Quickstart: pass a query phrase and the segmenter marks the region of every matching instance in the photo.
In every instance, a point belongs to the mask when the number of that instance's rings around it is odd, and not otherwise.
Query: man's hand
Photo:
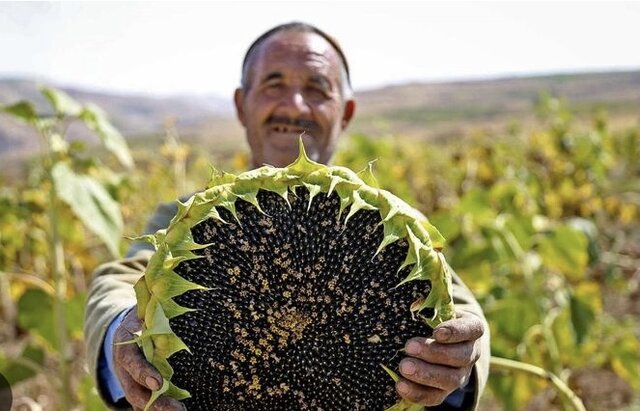
[[[443,322],[434,329],[433,338],[424,338],[418,337],[410,339],[405,346],[407,357],[400,362],[400,372],[403,377],[396,385],[397,392],[404,398],[412,402],[428,406],[434,406],[442,403],[448,395],[468,382],[473,366],[480,356],[481,345],[479,339],[485,331],[482,321],[474,315],[462,313],[455,319]]]
[[[113,357],[115,372],[123,388],[127,400],[136,411],[143,410],[150,398],[151,391],[159,389],[162,383],[162,377],[154,366],[147,362],[137,344],[132,343],[113,346]],[[114,336],[114,342],[130,341],[135,337],[135,333],[141,330],[142,326],[141,320],[137,316],[134,308],[125,317],[122,323],[116,330]],[[157,411],[184,410],[184,406],[178,401],[162,395],[154,403],[150,410]]]

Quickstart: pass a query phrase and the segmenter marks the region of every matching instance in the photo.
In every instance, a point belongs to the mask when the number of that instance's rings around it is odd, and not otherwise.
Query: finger
[[[121,381],[126,398],[135,410],[143,410],[147,405],[150,399],[151,391],[138,384],[130,375],[124,375]],[[181,411],[186,410],[185,406],[179,401],[163,395],[158,398],[152,405],[150,409],[152,411]]]
[[[143,326],[142,320],[137,317],[137,310],[135,305],[126,315],[121,323],[121,327],[128,331],[129,333],[134,334],[142,329],[142,324]]]
[[[163,395],[158,398],[153,404],[150,411],[183,411],[187,409],[181,402],[169,397]]]
[[[400,373],[407,379],[417,384],[434,388],[438,388],[448,394],[452,392],[465,384],[471,371],[471,367],[459,368],[455,368],[439,365],[429,364],[419,360],[411,358],[405,358],[400,363]]]
[[[139,347],[134,343],[128,344],[114,345],[113,352],[113,358],[116,368],[122,368],[138,383],[151,390],[157,390],[161,387],[162,378],[160,374],[144,357]],[[114,338],[114,342],[128,341],[134,338],[130,331],[121,325],[116,331]]]
[[[433,337],[440,343],[452,344],[467,341],[474,341],[481,337],[484,333],[484,324],[477,316],[470,314],[462,313],[457,317],[439,324],[433,331]]]
[[[447,396],[447,393],[437,388],[422,386],[406,380],[400,380],[396,385],[396,390],[401,397],[415,403],[427,406],[435,406],[441,404]]]
[[[418,337],[408,340],[405,346],[405,351],[409,356],[417,358],[428,363],[437,364],[458,368],[472,366],[478,359],[480,354],[478,345],[473,342],[467,342],[455,344],[441,344],[430,338],[425,338]]]
[[[114,351],[114,362],[123,369],[139,384],[151,390],[158,390],[161,386],[162,377],[158,371],[150,364],[145,359],[137,345],[132,344],[118,346]]]
[[[147,389],[136,382],[130,375],[126,373],[122,373],[119,377],[126,398],[129,403],[135,409],[144,409],[150,398],[151,392]]]

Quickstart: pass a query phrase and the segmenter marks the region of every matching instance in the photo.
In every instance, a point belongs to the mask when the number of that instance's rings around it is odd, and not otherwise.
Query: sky
[[[356,91],[413,81],[445,81],[565,72],[640,69],[640,2],[524,2],[392,1],[384,2],[362,1],[299,1],[292,2],[265,1],[205,2],[0,2],[0,78],[31,77],[61,85],[83,87],[101,91],[134,93],[162,96],[186,94],[231,96],[238,84],[242,58],[249,44],[260,34],[274,25],[294,20],[312,23],[336,37],[343,47],[350,63],[353,85]]]

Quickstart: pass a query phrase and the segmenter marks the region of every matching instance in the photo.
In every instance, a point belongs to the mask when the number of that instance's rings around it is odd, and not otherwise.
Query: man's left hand
[[[400,373],[404,378],[396,383],[396,389],[402,397],[412,402],[428,406],[434,406],[440,404],[455,390],[466,385],[474,365],[480,356],[481,346],[479,339],[485,332],[483,322],[473,314],[459,313],[457,318],[442,323],[435,328],[431,338],[418,337],[410,339],[405,346],[407,357],[400,362]]]

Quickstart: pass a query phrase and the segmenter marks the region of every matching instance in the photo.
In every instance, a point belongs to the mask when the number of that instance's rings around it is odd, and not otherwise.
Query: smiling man
[[[297,157],[299,135],[303,136],[306,150],[312,160],[327,164],[334,152],[340,134],[346,127],[354,114],[355,106],[349,83],[346,61],[329,40],[316,32],[292,28],[288,30],[271,31],[259,38],[249,50],[243,63],[242,87],[236,90],[234,99],[239,119],[246,131],[247,140],[251,149],[254,166],[269,164],[280,167],[286,166]]]
[[[337,43],[325,33],[314,27],[303,23],[290,23],[276,27],[262,35],[251,45],[244,59],[241,85],[234,97],[238,118],[244,127],[255,167],[266,164],[282,167],[291,163],[298,155],[298,139],[301,134],[310,159],[326,164],[332,159],[339,136],[354,115],[356,105],[352,95],[347,61]],[[102,265],[95,272],[86,309],[85,329],[90,368],[97,379],[100,392],[107,403],[116,407],[143,409],[153,391],[160,388],[161,378],[157,370],[149,364],[135,344],[113,345],[114,342],[131,340],[134,334],[142,328],[134,310],[136,302],[132,286],[142,274],[152,252],[143,245],[135,244],[130,248],[127,259]],[[488,328],[481,309],[470,292],[454,274],[454,298],[459,316],[436,327],[431,336],[416,336],[405,343],[406,357],[400,363],[401,380],[396,385],[397,393],[411,401],[444,410],[470,410],[476,408],[487,379],[489,355]],[[167,227],[176,210],[175,204],[159,206],[146,228],[148,233]],[[182,404],[165,396],[153,404],[153,410],[181,409]]]

